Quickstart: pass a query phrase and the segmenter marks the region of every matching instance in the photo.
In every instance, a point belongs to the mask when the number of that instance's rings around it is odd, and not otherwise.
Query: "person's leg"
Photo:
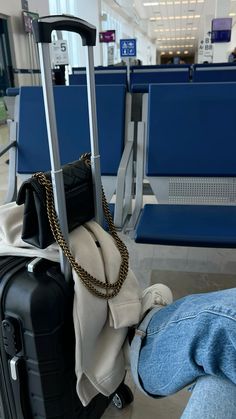
[[[199,378],[193,390],[192,395],[180,419],[236,419],[236,386],[227,379],[207,375]]]
[[[138,328],[131,345],[131,371],[141,383],[143,389],[153,397],[171,395],[198,378],[207,374],[229,379],[236,384],[236,288],[212,293],[191,295],[176,301],[168,306],[149,313]],[[140,343],[140,353],[137,348]]]

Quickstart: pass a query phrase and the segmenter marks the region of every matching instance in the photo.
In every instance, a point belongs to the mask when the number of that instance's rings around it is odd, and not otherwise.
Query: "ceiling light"
[[[186,55],[190,52],[186,50],[187,51],[184,51],[185,56]]]
[[[165,55],[165,54],[164,50],[162,53],[161,51],[161,55]]]
[[[151,16],[150,21],[165,20],[174,20],[187,19],[191,19],[195,18],[196,19],[200,18],[200,15],[190,15],[188,16],[185,15],[181,16],[173,16],[165,17],[167,16],[162,17],[160,16],[156,17],[152,17]]]
[[[180,55],[182,53],[179,51],[177,51],[177,54]]]
[[[183,40],[191,40],[189,39],[193,40],[196,38],[194,37],[175,37],[169,38],[171,37],[165,38],[167,37],[164,37],[156,39],[159,41],[174,41],[178,40],[176,41]]]
[[[236,16],[236,13],[229,13],[229,16]]]
[[[169,55],[173,55],[173,52],[171,51],[169,51]]]
[[[177,49],[191,48],[194,46],[192,45],[187,45],[189,44],[184,45],[180,45],[178,44],[176,45],[170,45],[160,46],[158,47],[162,50],[174,49],[179,48]]]

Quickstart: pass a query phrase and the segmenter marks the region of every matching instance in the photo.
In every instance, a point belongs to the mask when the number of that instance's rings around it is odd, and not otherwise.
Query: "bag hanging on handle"
[[[91,169],[84,158],[79,160],[62,166],[67,211],[68,229],[70,231],[94,217],[94,199],[92,179]],[[43,249],[47,247],[55,241],[50,226],[48,219],[46,205],[46,193],[44,188],[37,180],[34,176],[23,183],[18,193],[16,203],[20,205],[24,204],[24,211],[22,235],[22,239],[26,242],[36,247]],[[45,176],[48,180],[51,180],[51,173],[46,171]]]
[[[26,242],[41,248],[45,248],[54,241],[58,243],[70,265],[74,269],[85,286],[96,296],[105,299],[109,299],[115,297],[119,292],[127,276],[129,267],[129,256],[127,248],[117,234],[105,195],[102,188],[102,202],[104,215],[107,222],[109,231],[113,238],[117,248],[121,256],[121,264],[119,273],[119,277],[115,283],[105,283],[93,277],[76,262],[62,233],[55,208],[51,179],[50,174],[39,172],[34,175],[22,185],[17,198],[18,205],[25,203],[23,223],[22,239]],[[84,154],[79,161],[68,164],[63,167],[63,175],[65,186],[65,190],[68,219],[68,225],[70,231],[94,217],[94,209],[92,185],[91,165],[89,157],[89,154]],[[47,246],[42,247],[43,244],[47,244]]]

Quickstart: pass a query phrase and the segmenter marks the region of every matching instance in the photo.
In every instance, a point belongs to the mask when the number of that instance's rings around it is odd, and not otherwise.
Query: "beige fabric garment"
[[[138,323],[140,319],[141,308],[140,289],[133,273],[129,271],[128,276],[119,294],[111,300],[107,301],[99,298],[90,293],[80,280],[73,270],[73,276],[75,287],[73,314],[76,342],[75,355],[76,363],[75,367],[77,378],[77,393],[85,407],[98,392],[108,396],[113,393],[122,381],[125,373],[124,344],[127,334],[127,327]],[[70,246],[73,254],[78,263],[92,275],[105,283],[105,277],[111,282],[117,281],[121,260],[120,255],[111,236],[107,233],[94,221],[90,221],[83,226],[79,227],[70,233]],[[23,242],[21,238],[22,207],[18,207],[14,202],[0,207],[0,255],[21,255],[36,257],[41,257],[52,260],[59,260],[58,246],[54,244],[43,250],[35,248]],[[100,247],[96,246],[96,241],[100,243]]]

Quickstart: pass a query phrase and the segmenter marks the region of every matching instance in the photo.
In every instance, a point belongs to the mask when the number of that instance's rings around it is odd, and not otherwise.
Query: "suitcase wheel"
[[[133,394],[129,387],[125,384],[122,384],[117,390],[117,391],[113,397],[112,401],[115,406],[119,409],[122,409],[128,405],[133,402],[134,399]]]

